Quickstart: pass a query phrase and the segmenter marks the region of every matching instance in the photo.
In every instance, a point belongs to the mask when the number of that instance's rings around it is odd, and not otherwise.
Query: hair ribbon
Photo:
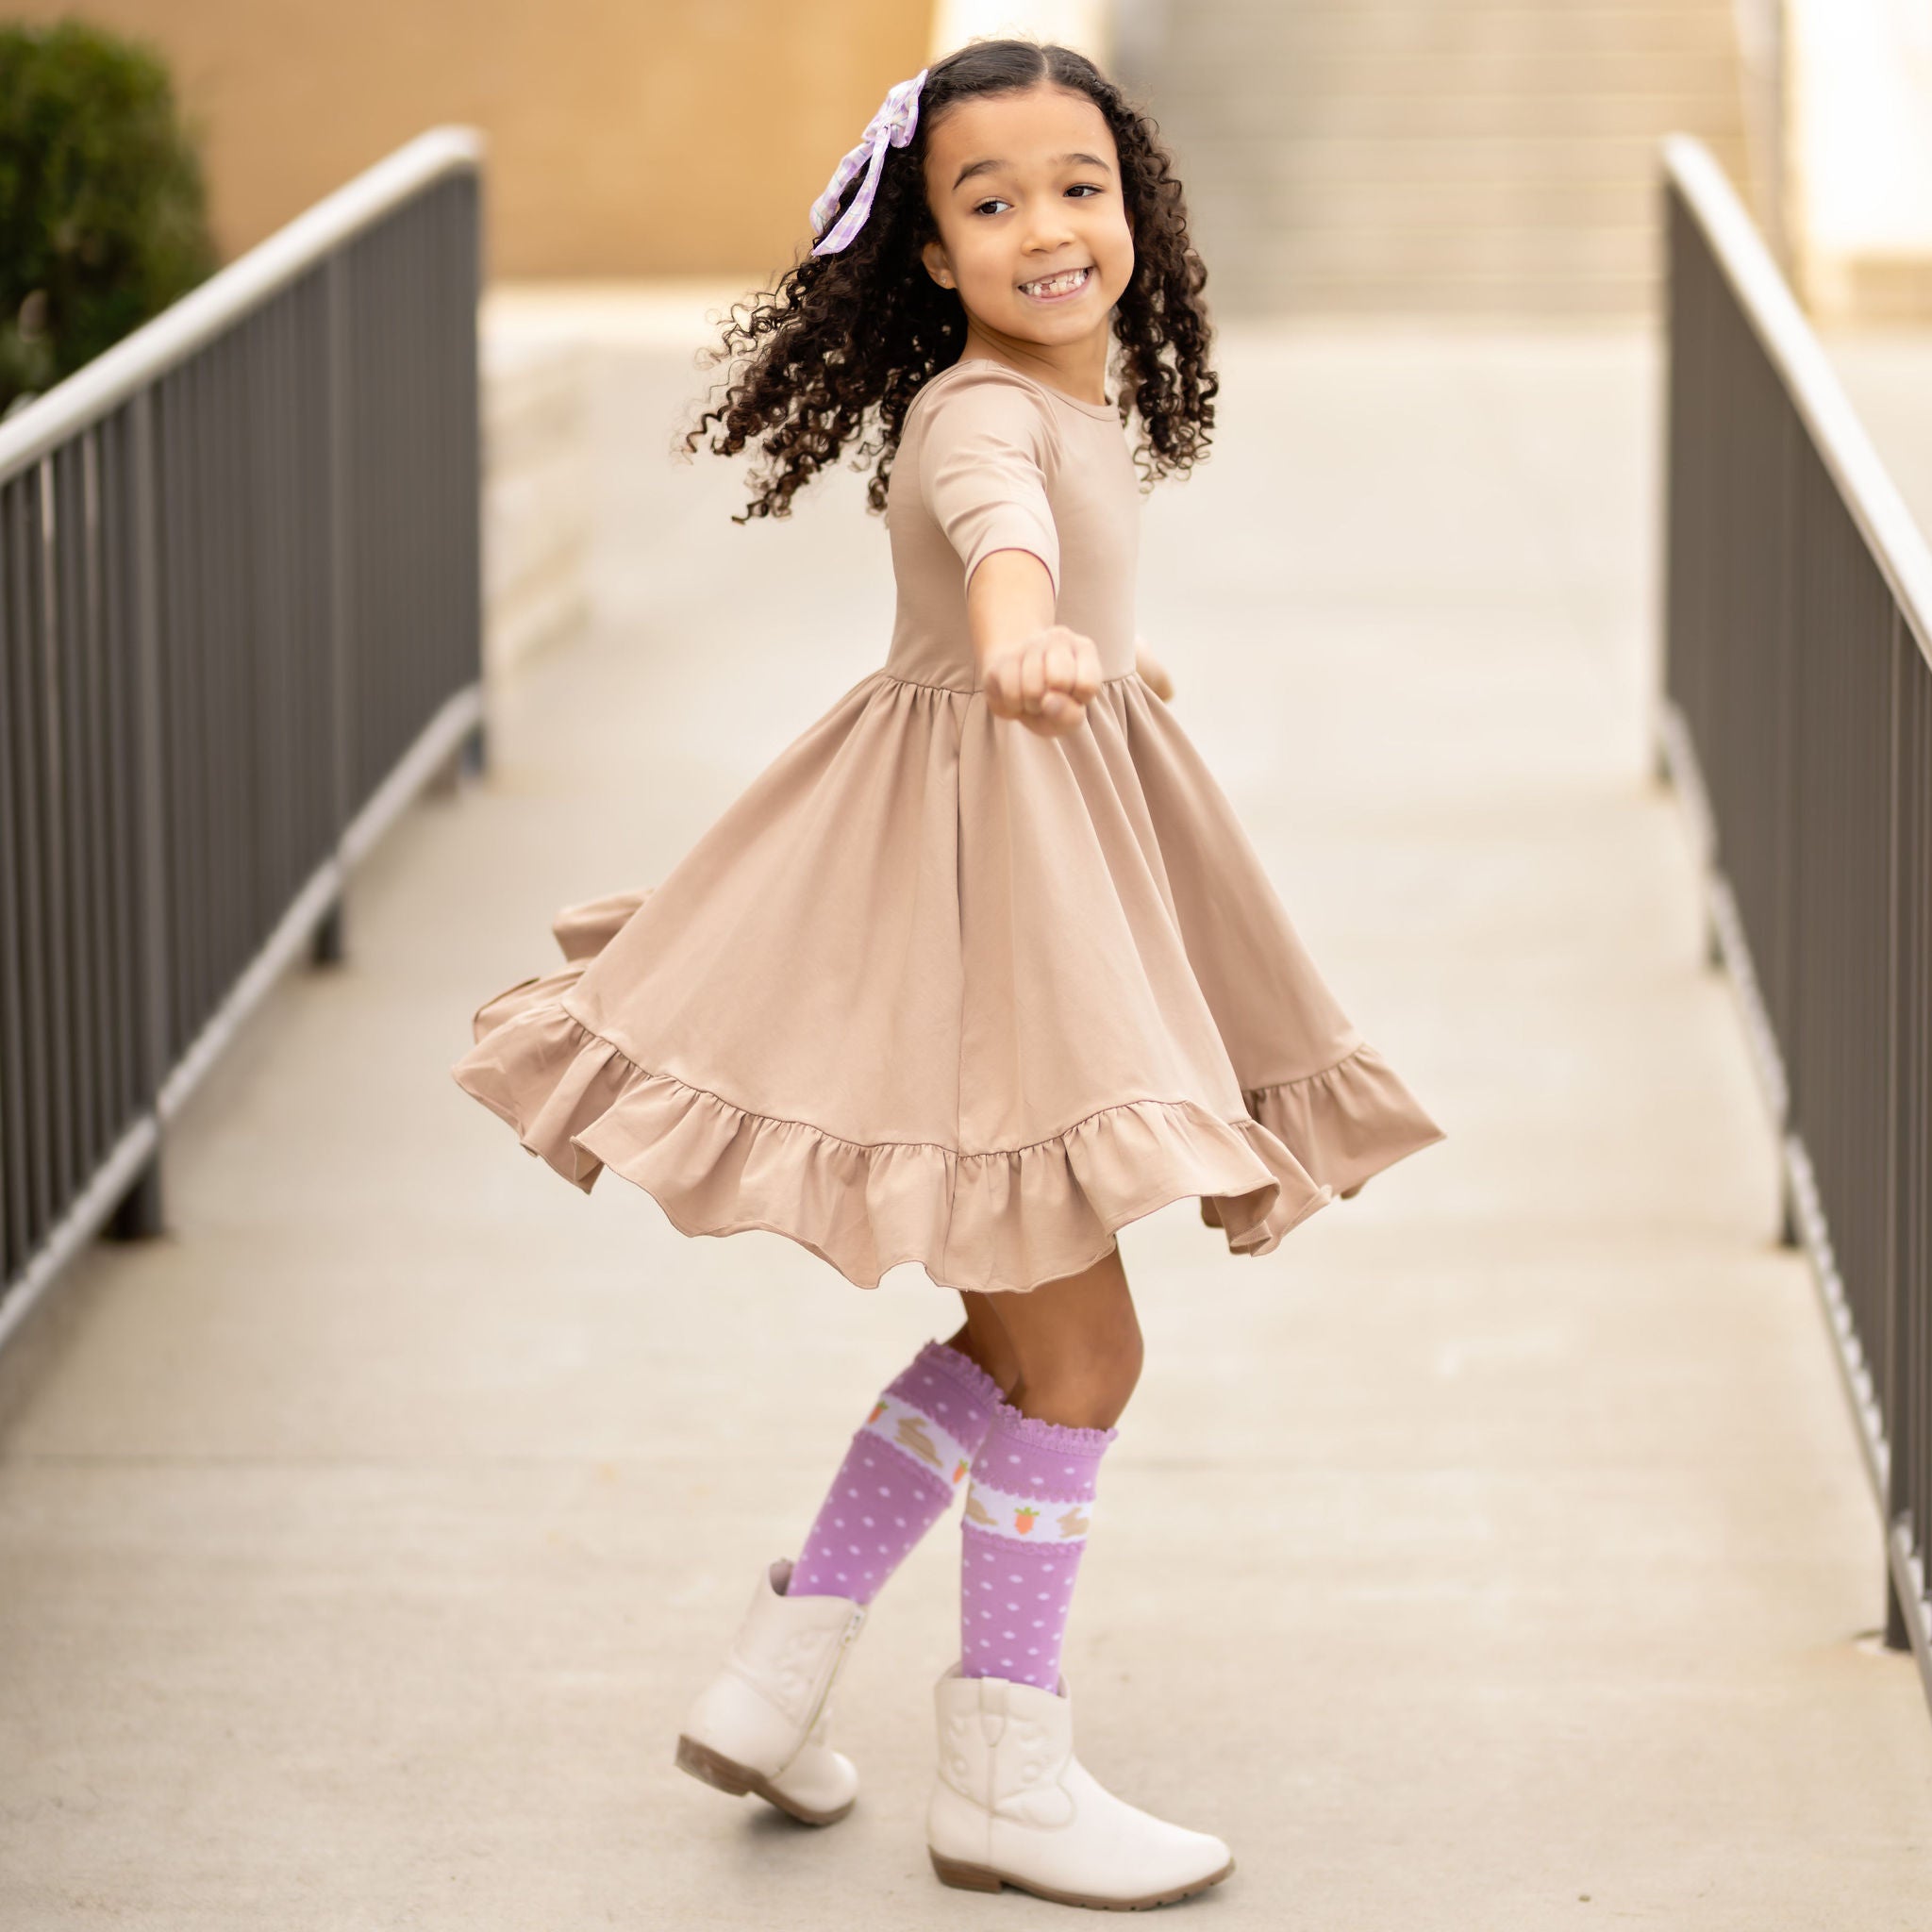
[[[859,142],[841,158],[824,191],[811,208],[813,234],[820,235],[847,186],[863,167],[865,174],[858,195],[829,233],[824,233],[810,251],[814,257],[839,252],[852,242],[871,212],[888,146],[904,147],[909,142],[917,125],[920,91],[929,70],[923,68],[917,75],[894,85],[867,126]]]

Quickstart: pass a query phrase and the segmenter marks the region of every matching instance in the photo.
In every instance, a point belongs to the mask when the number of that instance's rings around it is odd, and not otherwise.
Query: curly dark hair
[[[877,441],[857,442],[853,470],[878,458],[867,492],[869,509],[881,513],[905,416],[920,387],[959,358],[967,317],[958,291],[939,286],[924,270],[919,251],[939,234],[924,191],[927,131],[951,106],[972,97],[1024,91],[1045,83],[1086,96],[1105,117],[1117,149],[1136,267],[1115,308],[1113,328],[1120,349],[1122,421],[1137,408],[1143,430],[1135,456],[1145,491],[1160,475],[1187,470],[1207,452],[1219,382],[1207,362],[1210,327],[1200,299],[1207,271],[1189,238],[1182,190],[1155,124],[1083,55],[1058,44],[1006,39],[974,42],[931,65],[921,92],[918,123],[908,145],[887,151],[871,213],[854,241],[841,253],[797,258],[774,289],[731,308],[724,341],[708,353],[709,363],[739,358],[721,396],[708,404],[681,439],[690,454],[713,422],[723,426],[708,446],[720,455],[736,455],[755,438],[773,467],[753,480],[753,501],[733,522],[789,514],[793,494],[863,432],[874,408]],[[840,199],[841,213],[859,192],[857,178]]]

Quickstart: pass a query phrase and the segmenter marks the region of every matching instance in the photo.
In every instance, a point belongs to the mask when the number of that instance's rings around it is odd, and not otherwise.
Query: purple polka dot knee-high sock
[[[937,1340],[924,1343],[908,1365],[887,1387],[853,1440],[794,1566],[786,1592],[789,1596],[832,1594],[868,1603],[966,1483],[969,1471],[1001,1393],[995,1379],[961,1352]]]
[[[1098,1464],[1119,1430],[1065,1426],[1028,1416],[1003,1401],[998,1404],[972,1468],[962,1528],[961,1597],[961,1675],[969,1677],[995,1676],[1058,1691],[1061,1647],[1074,1588],[1092,1513]]]

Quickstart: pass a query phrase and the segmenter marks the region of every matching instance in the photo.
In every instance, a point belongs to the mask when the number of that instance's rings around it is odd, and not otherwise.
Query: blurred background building
[[[1655,142],[1671,129],[1700,135],[1734,175],[1807,301],[1843,317],[1932,318],[1932,0],[1118,0],[823,1],[810,7],[760,0],[722,8],[577,1],[546,7],[432,0],[94,0],[86,17],[150,38],[165,52],[189,111],[204,118],[218,235],[237,254],[428,124],[477,125],[490,139],[489,269],[492,278],[767,277],[804,239],[804,213],[891,82],[975,33],[1019,30],[1090,49],[1147,98],[1175,147],[1224,312],[1621,316],[1643,312],[1656,291]],[[75,8],[28,4],[24,18],[52,18]]]
[[[1702,138],[1742,193],[1800,299],[1824,324],[1932,324],[1932,0],[746,0],[729,8],[575,0],[547,8],[425,0],[92,0],[83,17],[149,41],[163,57],[204,150],[214,233],[225,258],[239,255],[429,124],[474,125],[489,144],[485,247],[489,661],[497,666],[580,625],[592,500],[583,385],[598,341],[691,346],[716,331],[707,318],[780,272],[808,240],[807,210],[892,82],[975,35],[1021,33],[1083,47],[1148,104],[1177,157],[1218,318],[1589,326],[1654,317],[1661,280],[1657,142],[1672,130]],[[1888,453],[1916,501],[1932,493],[1932,462],[1911,420]],[[53,20],[76,8],[28,3],[21,17]]]

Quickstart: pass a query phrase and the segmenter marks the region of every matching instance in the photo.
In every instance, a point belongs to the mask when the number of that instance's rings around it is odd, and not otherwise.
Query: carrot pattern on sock
[[[1092,1519],[1098,1464],[1119,1431],[1062,1426],[1029,1416],[1002,1401],[996,1406],[972,1467],[962,1526],[961,1580],[961,1675],[994,1676],[1057,1690],[1064,1633],[1081,1555]]]

